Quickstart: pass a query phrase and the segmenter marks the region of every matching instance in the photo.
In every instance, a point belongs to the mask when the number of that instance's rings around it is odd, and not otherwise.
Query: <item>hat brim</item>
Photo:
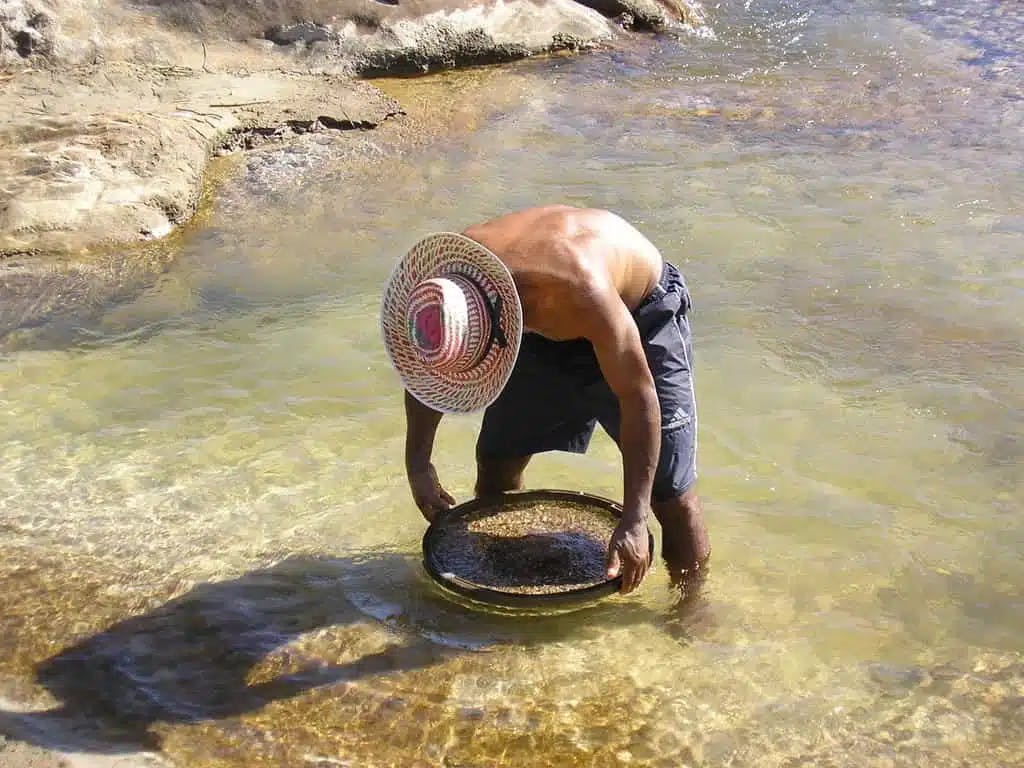
[[[381,311],[381,331],[387,353],[405,388],[412,396],[433,410],[445,413],[468,413],[482,410],[497,399],[511,375],[519,352],[523,328],[522,307],[511,273],[495,254],[477,242],[461,234],[442,232],[429,235],[418,242],[397,263],[385,287]],[[507,342],[505,347],[493,342],[483,359],[467,371],[441,373],[427,366],[409,339],[407,321],[407,310],[410,294],[421,281],[449,274],[466,275],[483,288],[492,304],[500,297],[500,326]]]

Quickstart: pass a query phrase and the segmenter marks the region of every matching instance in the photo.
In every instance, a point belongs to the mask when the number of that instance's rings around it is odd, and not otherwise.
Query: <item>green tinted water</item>
[[[189,765],[903,765],[1024,765],[1022,438],[1024,431],[1024,197],[1021,9],[1013,3],[968,3],[951,12],[921,3],[726,3],[711,14],[712,35],[656,40],[651,47],[385,86],[407,100],[428,89],[474,120],[471,133],[354,172],[332,146],[309,141],[292,151],[247,155],[206,225],[187,237],[171,269],[147,289],[71,327],[27,331],[0,361],[0,404],[5,432],[0,479],[0,668],[9,692],[59,710],[53,721],[107,713],[133,736],[148,728],[172,758]],[[638,224],[686,274],[693,293],[701,428],[699,464],[713,547],[712,572],[699,599],[680,604],[659,568],[637,594],[576,615],[522,620],[477,614],[436,594],[418,568],[423,522],[403,485],[401,396],[377,335],[378,293],[396,255],[426,231],[458,227],[514,207],[555,200],[614,208]],[[586,457],[540,456],[530,470],[529,484],[619,495],[618,454],[603,435]],[[439,473],[461,500],[471,491],[477,417],[444,421],[436,450]],[[87,731],[108,734],[109,721],[90,721]]]

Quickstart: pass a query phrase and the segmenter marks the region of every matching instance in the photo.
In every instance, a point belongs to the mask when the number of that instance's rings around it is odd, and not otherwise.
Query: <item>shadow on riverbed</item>
[[[356,558],[294,557],[232,580],[202,584],[153,611],[121,621],[37,665],[35,679],[61,703],[52,710],[28,713],[0,711],[0,732],[45,748],[111,754],[159,748],[161,739],[152,726],[194,723],[238,716],[321,687],[351,683],[381,675],[426,668],[462,655],[506,645],[540,644],[563,639],[582,626],[664,623],[665,617],[634,603],[600,607],[569,616],[517,618],[479,614],[450,602],[422,582],[418,562],[409,555],[386,553]]]
[[[87,751],[118,752],[158,746],[158,738],[148,730],[155,723],[190,723],[239,715],[316,688],[386,673],[430,666],[454,651],[408,632],[394,631],[389,643],[360,654],[366,636],[354,626],[375,621],[353,604],[346,585],[393,573],[399,554],[360,559],[295,557],[232,580],[202,584],[154,611],[126,619],[48,659],[36,668],[36,680],[62,703],[57,709],[31,714],[0,712],[0,732],[46,747]]]

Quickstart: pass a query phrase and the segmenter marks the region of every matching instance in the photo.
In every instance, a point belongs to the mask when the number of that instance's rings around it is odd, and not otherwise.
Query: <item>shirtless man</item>
[[[663,558],[675,574],[699,570],[711,553],[702,508],[695,486],[697,417],[691,372],[690,296],[682,276],[638,230],[612,212],[563,206],[546,206],[520,211],[469,227],[462,234],[495,254],[511,274],[521,304],[523,332],[518,357],[499,395],[486,408],[477,444],[477,496],[516,490],[523,487],[523,473],[533,454],[553,450],[583,453],[598,422],[619,445],[623,462],[623,516],[609,543],[608,578],[622,574],[622,592],[635,590],[648,571],[647,518],[652,509],[663,529]],[[405,398],[407,421],[405,464],[414,502],[428,521],[455,501],[441,485],[430,457],[441,413],[407,392]]]

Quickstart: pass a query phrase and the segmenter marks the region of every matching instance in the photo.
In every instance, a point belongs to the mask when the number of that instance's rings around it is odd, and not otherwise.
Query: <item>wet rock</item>
[[[290,45],[300,42],[308,45],[317,42],[328,41],[337,37],[331,28],[327,26],[310,22],[302,22],[297,24],[276,26],[267,31],[266,38],[278,45]]]
[[[704,23],[702,11],[698,5],[674,0],[576,0],[582,4],[592,8],[607,17],[617,19],[622,27],[657,31],[679,24],[685,24],[696,26]]]
[[[927,671],[917,666],[904,666],[895,664],[875,663],[869,665],[868,670],[869,677],[878,685],[883,693],[888,696],[899,697],[905,696],[915,689],[929,682],[929,677]]]

